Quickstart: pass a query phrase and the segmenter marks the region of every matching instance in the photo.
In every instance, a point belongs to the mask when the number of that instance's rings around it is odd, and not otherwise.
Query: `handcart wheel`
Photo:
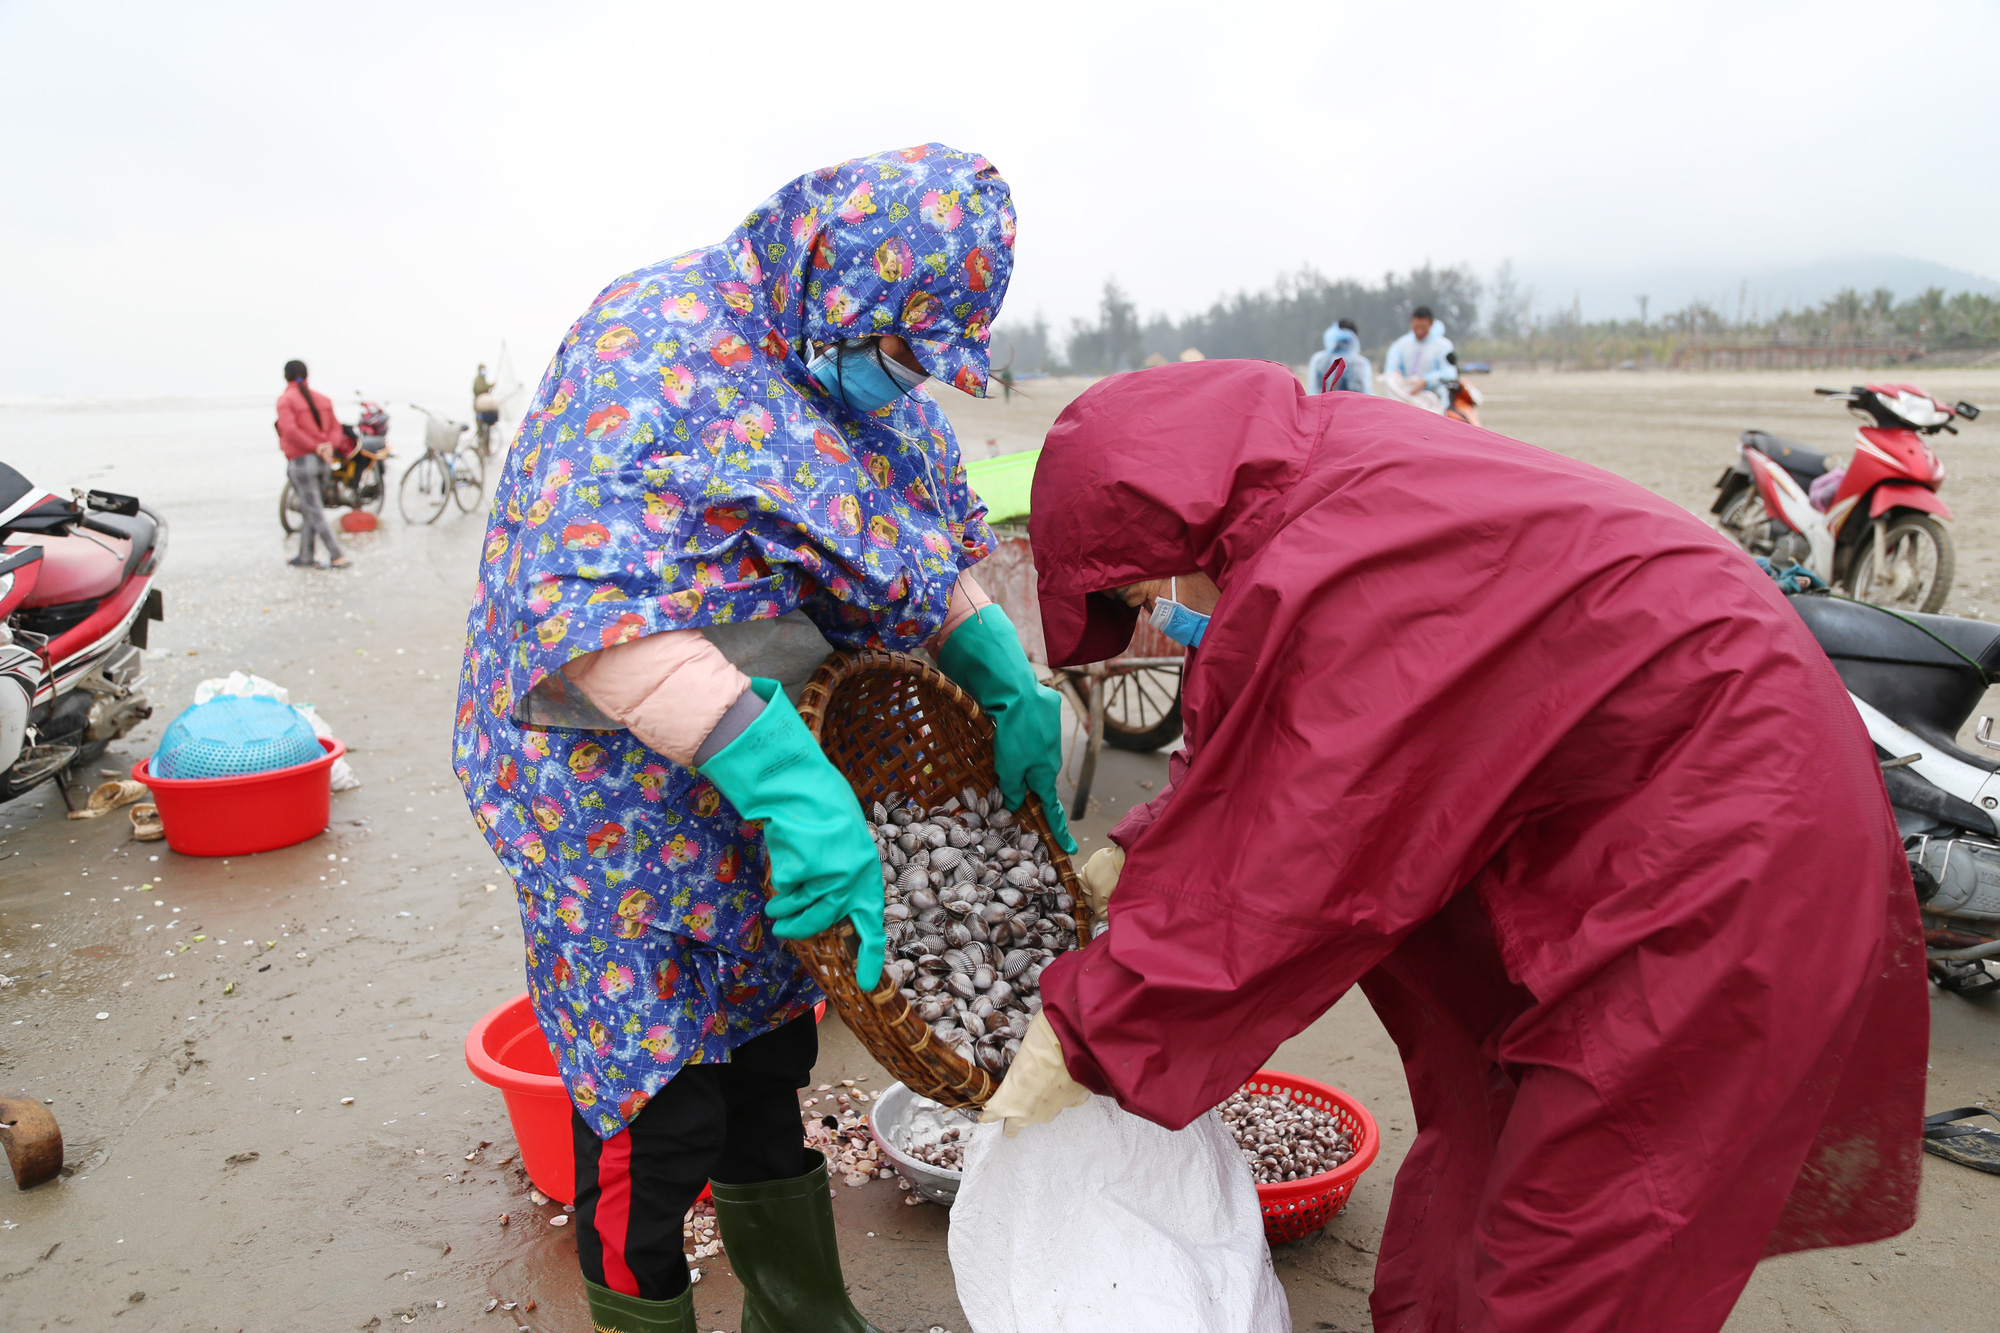
[[[1140,754],[1155,751],[1179,738],[1182,733],[1180,701],[1181,673],[1180,665],[1150,665],[1118,671],[1116,662],[1103,680],[1103,739],[1111,747]],[[1092,682],[1087,676],[1076,681],[1079,697],[1088,703]]]

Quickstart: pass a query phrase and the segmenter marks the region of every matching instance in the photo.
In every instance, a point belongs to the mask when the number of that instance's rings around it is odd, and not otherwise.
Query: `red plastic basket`
[[[257,773],[201,779],[169,779],[151,776],[145,759],[132,768],[133,778],[150,788],[169,848],[183,855],[212,857],[242,855],[278,849],[310,839],[327,829],[330,812],[330,768],[346,751],[339,740],[321,739],[322,757],[299,765]]]
[[[1256,1185],[1268,1244],[1274,1245],[1304,1238],[1322,1228],[1342,1210],[1359,1176],[1373,1163],[1381,1143],[1376,1122],[1360,1102],[1343,1091],[1308,1078],[1269,1069],[1258,1071],[1242,1088],[1248,1093],[1284,1095],[1293,1101],[1330,1111],[1343,1130],[1355,1134],[1355,1155],[1331,1171],[1292,1181]]]
[[[480,1018],[468,1033],[464,1048],[467,1065],[476,1078],[500,1090],[520,1152],[522,1165],[535,1187],[558,1203],[571,1204],[576,1199],[570,1098],[557,1072],[556,1058],[533,1014],[530,995],[523,993]],[[824,1015],[824,1002],[815,1007],[816,1022]],[[705,1186],[700,1197],[707,1198],[709,1191]]]

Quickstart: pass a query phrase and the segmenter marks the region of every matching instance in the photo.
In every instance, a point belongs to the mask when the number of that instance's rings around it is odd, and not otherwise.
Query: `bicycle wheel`
[[[454,453],[451,462],[453,483],[452,495],[462,512],[471,513],[483,503],[484,467],[475,449],[462,447]]]
[[[288,536],[296,534],[302,525],[303,518],[296,493],[291,482],[287,480],[279,498],[279,514],[282,530]]]
[[[407,523],[433,524],[451,502],[452,481],[449,464],[443,456],[427,450],[405,472],[399,487],[399,509]]]

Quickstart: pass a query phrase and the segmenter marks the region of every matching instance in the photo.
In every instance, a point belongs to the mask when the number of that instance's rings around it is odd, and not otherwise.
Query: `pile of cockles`
[[[997,1078],[1008,1068],[1041,1002],[1037,985],[1046,963],[1078,943],[1073,899],[1065,892],[1046,845],[1007,810],[997,789],[982,794],[968,787],[942,806],[928,808],[894,795],[869,809],[886,889],[885,926],[889,960],[884,971],[940,1041]]]
[[[1260,1094],[1238,1090],[1216,1108],[1250,1167],[1255,1183],[1266,1184],[1300,1179],[1333,1170],[1354,1156],[1354,1138],[1329,1111],[1277,1094]]]
[[[902,1149],[907,1155],[934,1167],[955,1171],[963,1171],[964,1146],[960,1141],[960,1129],[950,1128],[943,1131],[935,1142],[914,1141]]]

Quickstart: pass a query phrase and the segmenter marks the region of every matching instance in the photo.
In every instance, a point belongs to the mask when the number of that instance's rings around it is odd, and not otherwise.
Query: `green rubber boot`
[[[797,1178],[734,1186],[711,1180],[712,1199],[731,1271],[744,1287],[741,1333],[881,1333],[856,1311],[847,1295],[836,1242],[825,1159],[817,1150],[805,1151],[811,1169]]]
[[[699,1333],[694,1314],[691,1287],[669,1301],[654,1301],[624,1294],[585,1279],[593,1333]]]

